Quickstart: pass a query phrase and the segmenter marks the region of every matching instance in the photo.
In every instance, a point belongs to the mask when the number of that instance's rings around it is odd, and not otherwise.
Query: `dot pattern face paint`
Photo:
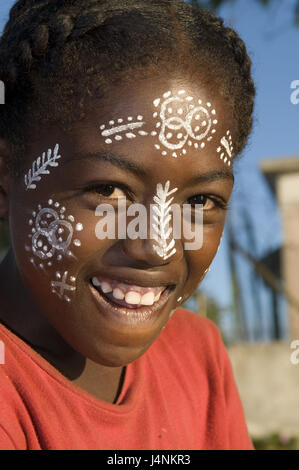
[[[154,245],[153,248],[156,253],[165,260],[172,256],[176,253],[176,249],[174,247],[175,243],[174,239],[167,245],[167,240],[172,232],[172,228],[171,227],[167,230],[168,225],[171,219],[170,210],[171,209],[170,205],[174,198],[173,197],[167,201],[167,198],[173,193],[177,191],[177,187],[169,192],[170,182],[171,181],[167,181],[164,189],[161,183],[157,185],[157,194],[154,198],[154,201],[158,204],[153,206],[153,209],[156,214],[154,217],[154,221],[157,223],[153,223],[154,234],[153,237],[158,243],[158,246]],[[169,253],[170,249],[172,251]]]
[[[169,155],[175,158],[179,156],[186,155],[190,146],[200,150],[205,148],[208,142],[212,140],[216,132],[216,126],[218,123],[216,116],[216,111],[210,102],[203,103],[201,99],[197,100],[191,96],[184,90],[180,90],[176,95],[172,95],[171,90],[164,93],[162,98],[158,98],[153,101],[154,109],[153,118],[156,119],[155,129],[147,130],[141,129],[146,123],[143,116],[139,115],[134,121],[133,117],[127,117],[127,121],[121,118],[116,120],[109,121],[109,126],[103,124],[100,126],[101,134],[105,139],[105,143],[109,145],[116,141],[122,141],[124,137],[132,140],[138,136],[145,136],[158,137],[154,146],[157,150],[161,150],[162,157]]]
[[[46,168],[51,167],[57,167],[58,165],[57,161],[62,157],[58,154],[59,148],[59,144],[56,144],[53,153],[51,149],[48,149],[47,156],[45,152],[33,162],[32,167],[25,176],[24,178],[26,190],[32,189],[36,189],[36,183],[41,180],[42,175],[47,175],[51,172]]]
[[[48,202],[49,207],[43,208],[39,205],[37,211],[32,211],[32,218],[27,222],[31,228],[31,234],[27,236],[31,239],[31,247],[25,246],[26,251],[31,251],[34,256],[43,261],[38,267],[42,269],[46,266],[52,266],[54,259],[61,261],[64,256],[74,257],[70,247],[72,243],[77,247],[81,246],[80,240],[76,238],[73,240],[74,234],[83,230],[83,225],[80,223],[76,224],[74,229],[75,218],[72,215],[66,216],[66,208],[50,199]],[[34,266],[35,264],[33,256],[30,261]]]
[[[160,110],[153,113],[153,117],[157,119],[156,127],[159,133],[158,139],[162,145],[156,144],[155,147],[162,150],[162,155],[165,156],[169,154],[176,159],[180,155],[187,155],[187,146],[202,149],[206,147],[206,142],[210,142],[216,132],[215,126],[219,123],[216,118],[216,111],[212,106],[210,102],[204,104],[201,99],[195,100],[192,96],[188,96],[185,90],[180,90],[176,96],[169,91],[164,94],[162,99],[158,98],[153,102],[154,106]]]
[[[221,144],[217,149],[217,153],[219,153],[220,159],[224,161],[228,166],[231,166],[231,164],[233,156],[233,152],[232,137],[230,132],[228,129],[225,136],[221,138],[220,144]]]
[[[53,293],[58,295],[61,300],[64,300],[68,302],[72,302],[69,296],[65,295],[65,291],[73,292],[77,289],[76,288],[74,284],[76,280],[76,278],[72,276],[70,276],[68,281],[68,271],[65,271],[62,276],[62,274],[58,271],[57,273],[56,271],[56,280],[51,282],[52,292]],[[70,282],[70,284],[67,283]]]
[[[106,138],[105,141],[106,144],[112,144],[113,140],[118,141],[122,141],[124,137],[130,139],[134,139],[138,135],[143,136],[147,136],[148,132],[141,130],[145,123],[143,120],[143,116],[139,115],[134,123],[131,116],[127,117],[127,121],[125,124],[124,119],[119,119],[116,121],[113,120],[109,122],[109,128],[105,125],[100,126],[102,136]]]

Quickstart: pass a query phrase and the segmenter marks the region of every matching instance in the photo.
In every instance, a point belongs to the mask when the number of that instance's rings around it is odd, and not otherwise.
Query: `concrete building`
[[[291,339],[299,339],[299,308],[294,304],[299,303],[299,155],[298,157],[278,159],[269,159],[261,162],[260,167],[271,189],[275,195],[282,215],[284,238],[284,242],[281,251],[281,256],[282,276],[286,290],[290,293],[294,302],[288,304],[290,333]]]

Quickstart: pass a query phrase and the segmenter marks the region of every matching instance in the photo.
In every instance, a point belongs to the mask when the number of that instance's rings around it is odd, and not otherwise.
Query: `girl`
[[[251,63],[241,38],[212,14],[178,0],[19,0],[12,9],[0,43],[0,78],[5,84],[7,97],[0,114],[0,216],[9,220],[11,247],[0,267],[0,337],[5,355],[0,371],[0,449],[253,449],[229,359],[217,327],[210,321],[180,307],[196,290],[216,254],[223,231],[226,211],[233,187],[233,162],[245,145],[252,126],[254,87],[250,73]],[[202,236],[201,243],[188,243],[197,229]],[[144,217],[133,219],[137,206]],[[144,235],[135,236],[138,224]],[[188,219],[181,209],[190,208]]]

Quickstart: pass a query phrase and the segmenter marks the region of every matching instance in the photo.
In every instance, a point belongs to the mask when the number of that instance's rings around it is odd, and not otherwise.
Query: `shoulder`
[[[194,341],[211,347],[216,346],[219,342],[222,343],[222,339],[220,331],[217,325],[207,317],[204,317],[189,310],[184,308],[178,308],[169,321],[165,329],[168,335],[173,335],[177,336],[179,333],[180,337],[187,334],[190,341]]]
[[[0,450],[14,449],[18,448],[17,442],[22,448],[26,448],[26,442],[21,424],[25,415],[25,408],[19,391],[22,373],[22,363],[19,351],[11,339],[11,335],[6,328],[0,325],[0,400],[1,404],[0,407],[1,411],[0,416]]]
[[[178,353],[182,359],[187,360],[191,363],[196,363],[200,362],[203,367],[221,370],[227,354],[222,338],[220,330],[214,322],[207,318],[199,315],[185,308],[178,308],[168,322],[160,337],[160,342],[164,350],[171,348],[176,356]]]

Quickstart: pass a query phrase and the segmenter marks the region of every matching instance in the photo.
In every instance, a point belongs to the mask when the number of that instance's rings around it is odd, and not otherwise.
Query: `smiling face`
[[[84,123],[80,122],[68,134],[56,128],[40,130],[32,142],[25,168],[26,179],[14,182],[11,189],[10,208],[10,220],[12,243],[17,265],[25,284],[45,318],[75,350],[94,361],[106,366],[122,366],[135,360],[143,354],[157,337],[175,309],[192,295],[208,269],[218,249],[225,222],[225,208],[231,196],[233,181],[231,160],[233,153],[233,127],[228,107],[222,98],[185,80],[150,79],[115,89],[103,103],[94,108]],[[159,195],[177,204],[203,204],[203,243],[200,250],[184,250],[184,237],[174,240],[168,257],[162,256],[153,237],[142,239],[99,239],[96,235],[96,226],[100,219],[95,212],[99,204],[107,203],[117,209],[119,198],[126,196],[126,207],[133,203],[142,204],[148,211]],[[112,295],[106,294],[106,300],[97,284],[107,280],[114,289],[121,281],[138,286],[171,286],[154,306],[137,309],[113,306]]]

